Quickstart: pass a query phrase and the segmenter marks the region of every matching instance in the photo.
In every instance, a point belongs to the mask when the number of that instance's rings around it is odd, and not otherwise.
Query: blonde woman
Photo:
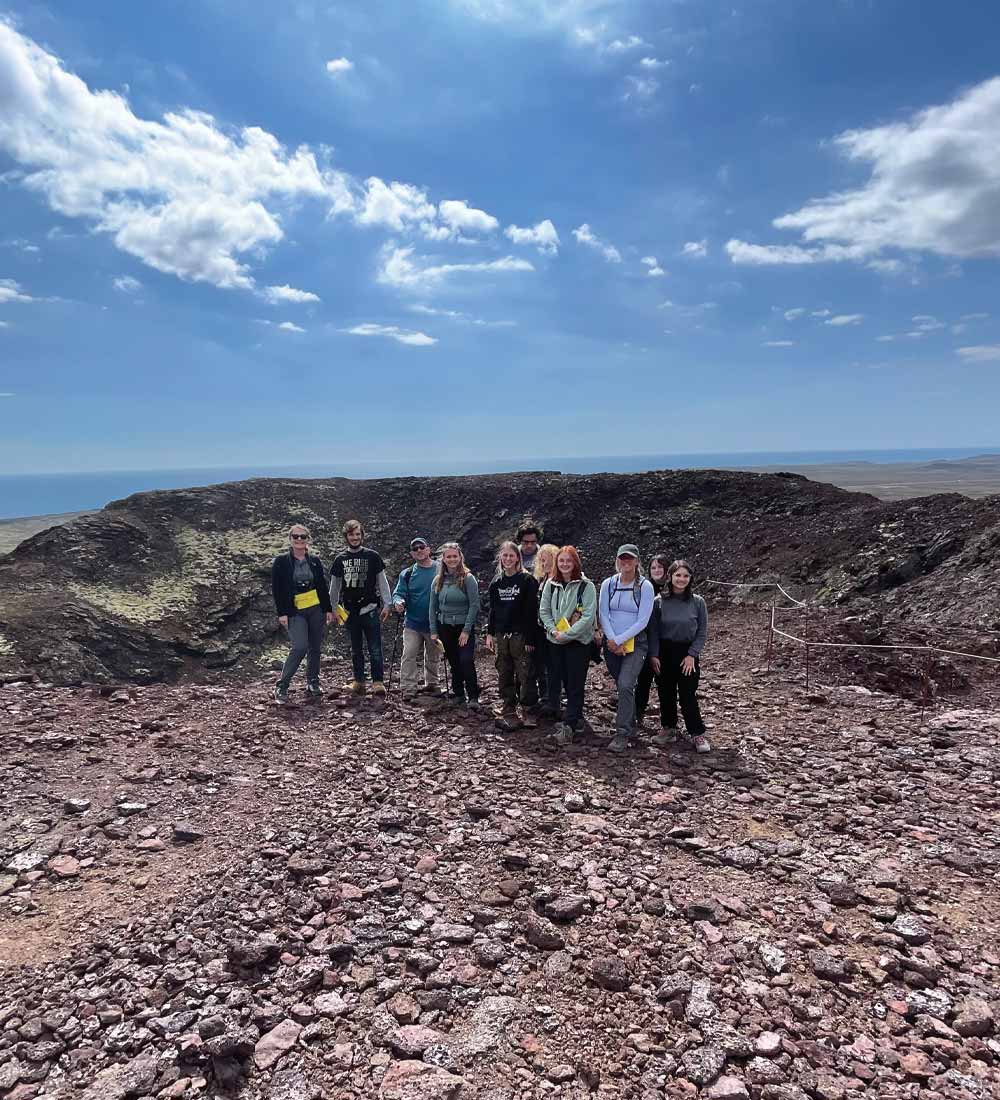
[[[479,589],[477,579],[467,568],[461,548],[457,542],[450,541],[442,544],[438,573],[431,586],[429,609],[431,640],[442,645],[451,673],[450,700],[455,706],[467,702],[470,709],[476,710],[479,706],[479,688],[475,664],[475,623],[480,604]]]
[[[548,642],[539,616],[539,627],[536,644],[529,667],[529,678],[524,698],[526,707],[535,708],[541,702],[540,713],[542,717],[555,717],[555,714],[549,714],[548,697]],[[535,554],[532,572],[537,583],[540,602],[542,587],[555,569],[559,546],[549,543],[540,546]]]

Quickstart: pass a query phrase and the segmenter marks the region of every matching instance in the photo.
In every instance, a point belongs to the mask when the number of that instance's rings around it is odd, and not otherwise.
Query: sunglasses
[[[308,541],[309,537],[308,535],[292,534],[290,539],[297,541]]]
[[[417,552],[427,548],[427,544],[419,544],[410,548],[411,552]]]

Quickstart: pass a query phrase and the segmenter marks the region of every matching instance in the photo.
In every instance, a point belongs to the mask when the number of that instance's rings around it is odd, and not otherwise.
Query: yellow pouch
[[[349,619],[349,612],[341,605],[339,603],[335,609],[335,615],[338,622],[342,625]]]
[[[294,595],[294,602],[296,609],[301,611],[319,604],[320,600],[316,588]]]
[[[570,624],[566,617],[562,617],[555,625],[555,631],[564,632],[570,630]]]
[[[624,654],[631,654],[635,648],[635,642],[634,637],[624,642],[622,646],[622,650]]]

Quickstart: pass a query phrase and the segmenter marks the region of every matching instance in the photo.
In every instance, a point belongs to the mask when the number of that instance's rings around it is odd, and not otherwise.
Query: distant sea
[[[1000,451],[999,447],[848,451],[826,450],[787,452],[728,452],[548,458],[519,458],[460,463],[395,461],[294,466],[247,466],[0,475],[0,519],[5,519],[98,509],[110,502],[142,491],[193,487],[258,477],[295,477],[314,478],[338,476],[365,479],[397,476],[456,475],[534,470],[554,470],[566,473],[629,472],[658,469],[743,468],[786,464],[790,466],[852,462],[883,463],[919,462],[972,457],[990,451]]]

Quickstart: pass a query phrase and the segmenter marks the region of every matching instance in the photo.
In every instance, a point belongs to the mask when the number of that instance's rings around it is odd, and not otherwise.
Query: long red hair
[[[580,556],[574,545],[565,545],[559,549],[551,571],[550,580],[562,582],[563,578],[558,566],[558,558],[563,555],[567,555],[571,557],[573,561],[573,567],[569,581],[581,580],[583,576],[582,565]]]

